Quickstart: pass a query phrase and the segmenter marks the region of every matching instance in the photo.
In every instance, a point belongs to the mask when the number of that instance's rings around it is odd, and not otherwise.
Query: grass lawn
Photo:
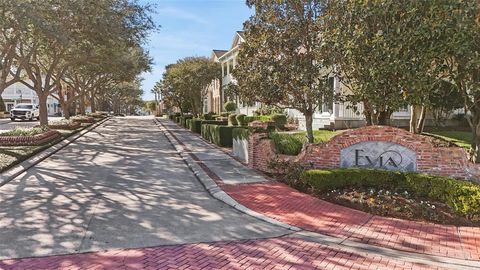
[[[314,139],[314,143],[319,143],[328,141],[333,137],[339,133],[335,131],[323,130],[315,130],[313,131]],[[307,142],[306,131],[305,132],[301,132],[290,134],[294,137],[300,140],[304,143],[306,143]]]
[[[0,146],[0,172],[6,171],[8,169],[16,165],[40,152],[70,136],[86,128],[91,125],[85,125],[75,130],[57,130],[62,134],[54,140],[45,144],[37,146]]]
[[[306,132],[286,133],[282,132],[278,133],[276,132],[269,135],[273,141],[276,149],[280,154],[291,155],[297,155],[300,153],[303,146],[307,141]],[[339,132],[324,130],[313,130],[314,136],[314,143],[319,143],[328,141]]]
[[[469,131],[432,131],[428,133],[425,134],[432,134],[445,140],[453,143],[459,146],[464,148],[469,149],[472,141],[472,133]]]

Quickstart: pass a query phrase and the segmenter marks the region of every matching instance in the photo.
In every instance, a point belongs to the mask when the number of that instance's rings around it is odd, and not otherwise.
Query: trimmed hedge
[[[233,139],[242,140],[247,140],[250,134],[250,132],[248,128],[238,127],[234,127],[232,131],[232,137]]]
[[[261,115],[257,116],[246,116],[245,118],[245,122],[246,120],[247,124],[254,121],[259,121],[266,122],[271,121],[271,116],[265,115]]]
[[[191,115],[183,115],[185,116],[180,116],[179,119],[178,123],[179,123],[182,127],[187,128],[187,125],[186,120],[189,119],[193,119],[193,116]]]
[[[248,117],[244,114],[239,114],[236,116],[237,124],[240,126],[247,126],[248,122],[246,121],[246,117]]]
[[[188,127],[191,131],[196,133],[201,134],[202,125],[205,124],[228,125],[227,124],[229,123],[226,121],[208,120],[198,119],[200,118],[195,118],[190,120],[191,123],[189,127]]]
[[[359,188],[376,188],[389,189],[392,191],[407,191],[415,196],[445,203],[458,213],[470,218],[476,217],[480,217],[480,185],[465,181],[449,178],[416,173],[407,173],[379,170],[375,170],[351,168],[352,169],[311,170],[304,172],[301,177],[301,183],[311,188],[316,192],[324,192],[340,188],[352,187]]]
[[[277,130],[284,130],[287,123],[287,116],[284,114],[275,114],[271,116],[271,120],[275,122],[275,126]]]
[[[237,123],[236,116],[238,115],[234,114],[230,114],[228,117],[228,125],[231,126],[237,126],[238,122]]]
[[[304,143],[297,136],[293,136],[292,134],[273,132],[269,134],[269,137],[272,141],[275,147],[275,148],[279,154],[290,155],[294,156],[298,155],[301,151]]]
[[[206,140],[219,146],[224,147],[232,147],[233,143],[232,132],[234,128],[235,127],[229,126],[209,124],[202,124],[201,131],[201,136]]]
[[[232,101],[228,101],[224,103],[224,108],[227,112],[231,112],[236,110],[237,106],[238,105],[234,102]]]

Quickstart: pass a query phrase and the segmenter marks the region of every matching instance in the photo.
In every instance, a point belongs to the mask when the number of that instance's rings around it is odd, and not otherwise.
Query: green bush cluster
[[[238,123],[236,119],[236,114],[230,114],[228,117],[228,125],[231,126],[237,126]]]
[[[49,130],[49,128],[45,126],[41,126],[43,127],[25,128],[20,128],[18,127],[6,132],[0,133],[0,136],[33,136],[44,133],[45,132]]]
[[[287,123],[287,116],[284,114],[275,114],[271,116],[271,120],[274,121],[275,125],[275,128],[278,130],[284,130]]]
[[[247,126],[246,115],[244,114],[239,114],[237,115],[236,116],[237,124],[240,126]]]
[[[247,140],[250,134],[250,132],[248,128],[238,127],[234,127],[232,131],[232,137],[233,139],[242,140]]]
[[[480,217],[480,185],[469,182],[443,177],[414,173],[405,173],[379,170],[359,169],[355,168],[351,169],[313,170],[305,171],[301,177],[301,182],[308,187],[312,188],[315,192],[324,192],[336,189],[348,187],[361,188],[378,188],[387,189],[393,191],[406,191],[417,197],[441,202],[447,204],[458,213],[470,218],[476,217]]]
[[[232,132],[234,128],[233,126],[229,126],[210,124],[202,124],[201,129],[201,136],[206,140],[219,146],[224,147],[232,147],[233,142],[232,133]]]
[[[189,119],[193,119],[193,116],[191,115],[185,115],[183,116],[179,116],[178,118],[179,120],[177,121],[182,127],[187,128],[187,122],[185,122]]]
[[[190,120],[191,124],[188,127],[191,131],[196,133],[201,134],[202,125],[205,124],[225,125],[229,124],[225,121],[211,120],[207,120],[196,118]]]
[[[274,146],[276,150],[279,154],[290,155],[298,155],[301,151],[303,147],[304,142],[296,136],[291,136],[294,134],[281,133],[273,132],[269,134],[269,138],[273,141]]]
[[[227,112],[231,112],[236,110],[237,106],[235,102],[231,101],[227,101],[226,103],[225,101],[224,108]]]
[[[257,116],[246,116],[245,119],[247,123],[247,124],[251,122],[256,121],[266,122],[271,121],[271,116],[267,115],[259,115]]]

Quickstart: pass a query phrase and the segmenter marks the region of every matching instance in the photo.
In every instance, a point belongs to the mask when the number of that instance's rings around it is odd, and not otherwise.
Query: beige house
[[[222,92],[221,83],[220,79],[215,79],[209,84],[205,90],[206,92],[205,96],[204,101],[203,113],[213,112],[217,114],[221,112],[223,106],[224,100]],[[213,50],[211,56],[212,61],[219,62],[219,58],[229,51],[223,50]]]
[[[333,98],[326,98],[318,101],[319,105],[313,117],[313,129],[320,129],[326,128],[343,129],[365,126],[366,122],[363,113],[363,108],[362,104],[357,104],[357,110],[352,109],[349,103],[345,102],[335,102]],[[221,86],[219,80],[214,81],[209,87],[207,97],[205,101],[205,107],[204,112],[212,111],[216,113],[223,111],[223,104],[226,100],[223,91],[228,84],[237,82],[231,74],[237,64],[237,60],[239,47],[245,40],[243,32],[237,31],[234,36],[231,47],[228,51],[218,50],[214,50],[212,54],[212,60],[220,63],[222,67],[222,73]],[[392,114],[391,121],[393,126],[408,126],[410,117],[410,107],[405,108]],[[331,91],[336,95],[340,95],[348,93],[349,89],[341,83],[339,77],[331,77],[329,80]],[[298,121],[300,129],[305,130],[305,118],[302,113],[294,109],[286,109],[287,114]],[[236,112],[248,115],[253,115],[255,111],[262,105],[256,102],[255,106],[245,106],[237,100],[238,107]]]

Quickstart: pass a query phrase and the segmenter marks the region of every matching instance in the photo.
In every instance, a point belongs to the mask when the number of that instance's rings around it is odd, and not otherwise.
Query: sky
[[[213,49],[230,49],[236,31],[242,30],[244,22],[253,14],[253,10],[249,9],[245,4],[245,0],[146,0],[140,2],[147,3],[151,3],[155,5],[155,13],[153,17],[156,24],[161,26],[159,31],[151,35],[146,47],[154,61],[152,72],[143,74],[142,88],[144,92],[143,100],[153,100],[154,96],[150,92],[156,82],[161,79],[165,66],[169,64],[174,63],[179,59],[190,56],[210,56]]]

